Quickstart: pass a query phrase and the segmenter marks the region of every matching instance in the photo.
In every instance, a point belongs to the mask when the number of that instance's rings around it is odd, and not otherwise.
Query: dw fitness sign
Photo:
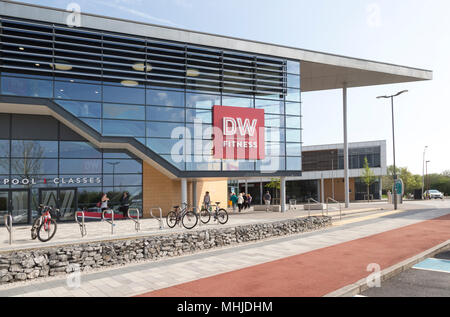
[[[234,107],[214,106],[213,109],[214,140],[214,159],[245,160],[265,160],[265,114],[263,109],[255,109]]]

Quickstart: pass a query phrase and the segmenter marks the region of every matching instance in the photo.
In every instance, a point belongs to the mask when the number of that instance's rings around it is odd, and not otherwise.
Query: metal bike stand
[[[75,213],[75,220],[78,224],[80,226],[80,230],[82,238],[83,238],[87,235],[87,231],[85,223],[85,212],[83,211],[78,211],[76,212]],[[81,212],[81,216],[82,220],[81,223],[78,219],[79,212],[80,214]]]
[[[315,202],[316,204],[320,204],[319,202],[312,198],[309,198],[308,201],[308,217],[311,217],[311,202]],[[322,216],[323,214],[323,206],[322,208]]]
[[[135,226],[136,233],[137,231],[138,233],[141,229],[140,222],[140,210],[136,208],[132,208],[128,209],[128,218],[134,222]],[[132,217],[131,218],[130,211],[136,211],[137,215],[136,219]]]
[[[151,217],[157,219],[159,222],[159,229],[162,230],[164,229],[164,223],[162,219],[162,209],[159,207],[155,207],[150,209],[150,213]],[[159,211],[159,218],[155,217],[153,213],[153,211]]]
[[[341,203],[335,200],[330,197],[328,198],[327,199],[327,216],[329,216],[329,201],[331,201],[338,204],[339,205],[340,215],[340,220],[342,220],[342,207]]]
[[[12,215],[5,215],[4,218],[5,227],[6,227],[9,233],[9,244],[12,245],[12,238],[13,220]]]
[[[114,235],[114,225],[115,227],[114,220],[114,211],[112,210],[104,210],[102,213],[102,222],[105,221],[111,225],[111,235]],[[108,212],[112,213],[111,214],[111,220],[106,219],[105,216],[105,214]]]

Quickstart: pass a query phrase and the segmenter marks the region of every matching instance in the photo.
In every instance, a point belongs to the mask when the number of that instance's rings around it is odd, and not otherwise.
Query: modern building
[[[319,202],[326,202],[328,198],[345,203],[344,168],[344,144],[334,144],[332,145],[304,146],[302,156],[302,176],[292,177],[286,177],[286,201],[294,200],[298,203],[308,202],[309,197]],[[387,176],[386,141],[349,143],[349,181],[350,187],[349,194],[351,201],[366,200],[379,200],[382,196],[382,176]],[[270,186],[271,182],[277,183],[271,178],[262,178],[258,180],[231,180],[229,184],[230,190],[249,193],[252,197],[255,204],[263,204],[263,196],[265,192],[269,192],[279,205],[279,196],[278,191]],[[368,192],[367,186],[363,181],[365,161],[366,157],[370,169],[374,176]]]
[[[239,177],[247,178],[280,177],[282,186],[281,196],[285,195],[286,177],[300,177],[302,173],[301,93],[328,89],[343,89],[345,122],[347,88],[425,80],[433,79],[431,71],[240,39],[147,24],[8,1],[0,1],[0,199],[0,213],[12,212],[15,222],[29,222],[39,203],[52,204],[60,208],[64,219],[72,219],[75,209],[95,206],[101,193],[107,193],[113,202],[117,202],[122,192],[129,191],[134,205],[142,209],[144,216],[148,216],[152,207],[161,207],[165,214],[174,206],[184,202],[198,206],[205,191],[211,192],[213,200],[226,204],[228,179]],[[343,147],[344,166],[347,162],[347,146]]]

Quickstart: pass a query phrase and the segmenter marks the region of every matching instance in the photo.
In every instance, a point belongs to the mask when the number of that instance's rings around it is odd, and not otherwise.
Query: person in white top
[[[239,212],[241,212],[243,207],[244,201],[243,195],[244,194],[240,193],[238,199],[238,204]]]

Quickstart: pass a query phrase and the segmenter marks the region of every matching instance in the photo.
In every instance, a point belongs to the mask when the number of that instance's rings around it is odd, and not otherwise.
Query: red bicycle
[[[31,229],[31,237],[34,241],[37,237],[41,242],[47,242],[53,238],[56,233],[57,227],[57,222],[52,218],[52,214],[54,211],[53,207],[45,206],[41,205],[40,207],[41,215],[37,218],[35,220]],[[58,212],[58,210],[55,211]]]

